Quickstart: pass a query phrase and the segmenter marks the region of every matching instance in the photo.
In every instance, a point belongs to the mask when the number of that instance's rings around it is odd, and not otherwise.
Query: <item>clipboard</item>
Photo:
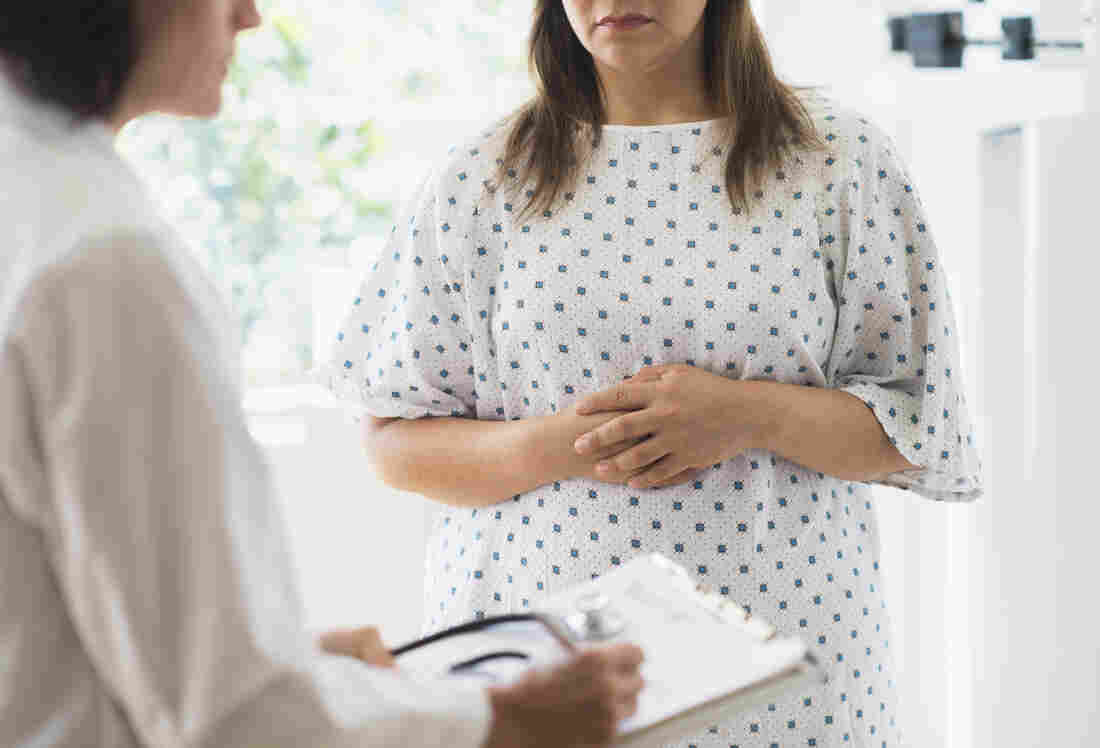
[[[482,679],[488,684],[505,684],[522,676],[529,668],[549,666],[569,659],[576,651],[609,643],[630,642],[641,646],[647,657],[641,671],[647,683],[640,696],[638,712],[620,725],[615,745],[625,748],[655,748],[697,733],[746,711],[825,681],[825,673],[802,640],[781,636],[769,622],[747,613],[741,606],[697,583],[685,569],[658,553],[637,558],[603,575],[542,600],[532,612],[479,619],[432,635],[392,650],[400,668],[423,677]]]

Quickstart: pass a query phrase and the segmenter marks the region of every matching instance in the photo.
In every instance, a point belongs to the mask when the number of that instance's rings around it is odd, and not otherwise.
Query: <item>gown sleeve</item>
[[[916,469],[890,474],[880,482],[940,501],[975,501],[982,493],[980,458],[964,391],[957,326],[944,270],[920,199],[891,139],[861,118],[846,136],[825,130],[827,174],[818,209],[822,245],[832,271],[838,319],[826,373],[828,385],[859,397],[872,410],[894,446]],[[840,140],[849,147],[847,156],[841,155]]]
[[[321,384],[368,415],[381,418],[476,417],[473,339],[463,280],[461,236],[467,235],[449,201],[438,198],[434,177],[427,178],[391,232],[391,236],[362,283],[337,336],[330,360],[321,371]]]

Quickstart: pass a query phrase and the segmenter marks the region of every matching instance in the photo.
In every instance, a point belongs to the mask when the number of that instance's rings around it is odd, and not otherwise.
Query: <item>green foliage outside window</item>
[[[525,95],[524,39],[531,3],[486,0],[263,0],[264,27],[242,36],[226,88],[223,115],[210,123],[153,117],[132,124],[122,136],[120,147],[152,186],[167,214],[221,287],[238,321],[249,385],[295,382],[314,363],[311,267],[358,267],[390,231],[397,202],[454,140],[476,131],[473,123],[487,121],[508,111]]]

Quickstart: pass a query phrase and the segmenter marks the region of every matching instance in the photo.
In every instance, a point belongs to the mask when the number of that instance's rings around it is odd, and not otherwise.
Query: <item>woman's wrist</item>
[[[629,443],[605,448],[594,453],[578,454],[574,445],[578,438],[622,414],[615,412],[580,416],[571,408],[567,408],[552,415],[526,419],[530,422],[525,434],[527,453],[531,462],[525,468],[544,479],[542,484],[582,477],[592,477],[597,462],[633,445]]]
[[[731,410],[732,417],[746,426],[750,448],[769,451],[779,454],[785,428],[790,421],[789,399],[784,391],[787,386],[769,380],[736,381],[732,383],[739,389]]]
[[[523,437],[527,462],[522,468],[533,475],[540,476],[542,484],[569,479],[581,473],[580,458],[571,445],[578,434],[574,416],[569,411],[560,411],[555,414],[524,419],[525,428]]]

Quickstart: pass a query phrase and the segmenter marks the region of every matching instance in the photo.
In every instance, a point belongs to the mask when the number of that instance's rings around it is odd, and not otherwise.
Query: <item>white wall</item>
[[[344,411],[326,403],[322,392],[301,388],[250,396],[247,402],[252,433],[267,448],[289,531],[310,628],[314,631],[343,626],[381,625],[385,639],[393,645],[415,637],[421,632],[423,557],[427,502],[417,495],[399,494],[379,484],[369,471],[360,446],[358,428]]]
[[[1021,321],[1021,306],[1034,308],[1032,330],[1035,393],[1001,390],[992,405],[996,430],[992,448],[999,453],[992,500],[981,514],[974,553],[985,560],[985,622],[974,634],[983,642],[974,737],[977,746],[1100,746],[1100,652],[1095,623],[1100,617],[1094,531],[1100,521],[1094,466],[1098,404],[1091,376],[1097,358],[1089,348],[1099,266],[1098,241],[1090,220],[1096,212],[1094,181],[1100,165],[1097,142],[1100,120],[1096,116],[1050,120],[1026,134],[1039,167],[1039,183],[1030,185],[1037,225],[1032,261],[1020,267],[989,252],[986,272],[1011,280],[1010,284],[989,284],[1010,321]],[[1011,376],[1022,360],[1019,330],[1006,325],[998,330],[997,346],[987,345],[990,366]],[[1029,424],[1028,409],[1019,407],[1033,397],[1036,406]],[[1020,305],[1021,291],[1031,302]]]
[[[910,101],[879,99],[865,83],[870,71],[901,71],[909,66],[884,54],[883,11],[905,12],[930,7],[963,9],[965,3],[767,1],[764,16],[779,66],[798,83],[833,82],[835,96],[868,112],[895,135],[909,159],[952,280],[961,327],[966,333],[965,372],[979,416],[988,494],[976,507],[937,507],[884,491],[879,499],[889,594],[901,644],[903,712],[910,744],[1021,748],[1041,745],[1100,746],[1100,654],[1094,626],[1099,610],[1089,534],[1098,519],[1089,447],[1098,407],[1089,377],[1093,356],[1089,350],[1090,297],[1100,265],[1091,217],[1095,210],[1095,175],[1100,167],[1100,118],[1060,117],[1039,124],[963,136],[963,108],[994,108],[993,91],[976,90],[973,103],[930,100],[926,116],[906,124]],[[1081,4],[1074,0],[1035,2],[989,1],[994,16],[1038,11],[1041,35],[1054,38],[1077,38]],[[1005,69],[988,50],[967,59],[972,71]],[[1046,54],[1041,67],[1082,64],[1080,57]],[[1093,61],[1093,90],[1100,94],[1100,67]]]

